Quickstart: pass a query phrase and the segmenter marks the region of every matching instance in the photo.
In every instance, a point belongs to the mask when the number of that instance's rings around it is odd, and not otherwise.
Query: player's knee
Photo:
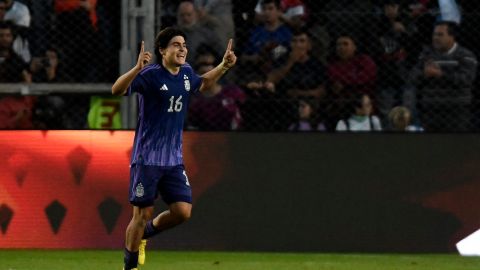
[[[174,215],[175,215],[176,220],[180,223],[184,222],[190,219],[191,215],[191,210],[189,209],[180,209],[182,210],[175,211]]]
[[[134,217],[132,220],[132,225],[136,227],[145,227],[147,223],[147,221],[140,217]]]
[[[145,225],[148,220],[152,219],[153,213],[153,208],[149,208],[138,208],[134,210],[134,212],[133,219],[138,223],[145,223]]]

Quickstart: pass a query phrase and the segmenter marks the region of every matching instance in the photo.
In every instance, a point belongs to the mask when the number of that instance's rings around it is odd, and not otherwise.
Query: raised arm
[[[232,49],[233,40],[231,38],[228,43],[226,51],[224,55],[223,60],[218,66],[213,69],[202,75],[203,81],[200,90],[202,92],[211,91],[214,85],[221,77],[224,74],[232,67],[236,64],[237,58]]]
[[[138,74],[144,67],[146,65],[151,61],[152,55],[149,51],[145,52],[144,47],[144,41],[142,41],[140,51],[136,65],[130,70],[118,78],[112,87],[112,95],[124,95],[127,91],[127,90],[131,83]]]

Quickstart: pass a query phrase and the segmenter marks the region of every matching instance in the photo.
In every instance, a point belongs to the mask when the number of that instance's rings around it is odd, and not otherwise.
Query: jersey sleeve
[[[142,73],[139,73],[135,78],[128,88],[127,93],[126,91],[125,96],[128,96],[136,92],[142,94],[146,91],[144,90],[147,89],[147,82],[146,75]]]
[[[203,78],[199,75],[194,72],[192,74],[192,93],[198,93],[202,84],[203,80]]]

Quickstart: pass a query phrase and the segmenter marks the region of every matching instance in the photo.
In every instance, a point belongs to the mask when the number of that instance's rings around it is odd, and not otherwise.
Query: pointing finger
[[[142,54],[144,51],[144,42],[142,39],[140,51]]]
[[[227,51],[231,51],[232,47],[233,40],[231,39],[230,38],[227,46]]]

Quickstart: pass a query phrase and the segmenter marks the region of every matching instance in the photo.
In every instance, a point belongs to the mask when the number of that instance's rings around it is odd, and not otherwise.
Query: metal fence
[[[136,58],[139,40],[146,40],[147,48],[151,50],[155,33],[166,26],[178,26],[186,33],[189,50],[188,60],[200,75],[219,62],[229,36],[234,38],[238,63],[217,86],[218,94],[208,97],[198,96],[192,97],[185,128],[193,130],[302,131],[370,131],[473,132],[479,130],[480,119],[476,55],[480,54],[478,22],[480,7],[477,1],[457,0],[342,0],[317,1],[198,0],[192,2],[149,0],[138,1],[66,0],[14,1],[15,8],[9,7],[9,1],[0,1],[0,91],[0,129],[41,129],[134,128],[136,116],[136,98],[112,98],[109,93],[110,84],[123,72],[132,66]],[[442,21],[454,22],[447,24],[437,24]]]

